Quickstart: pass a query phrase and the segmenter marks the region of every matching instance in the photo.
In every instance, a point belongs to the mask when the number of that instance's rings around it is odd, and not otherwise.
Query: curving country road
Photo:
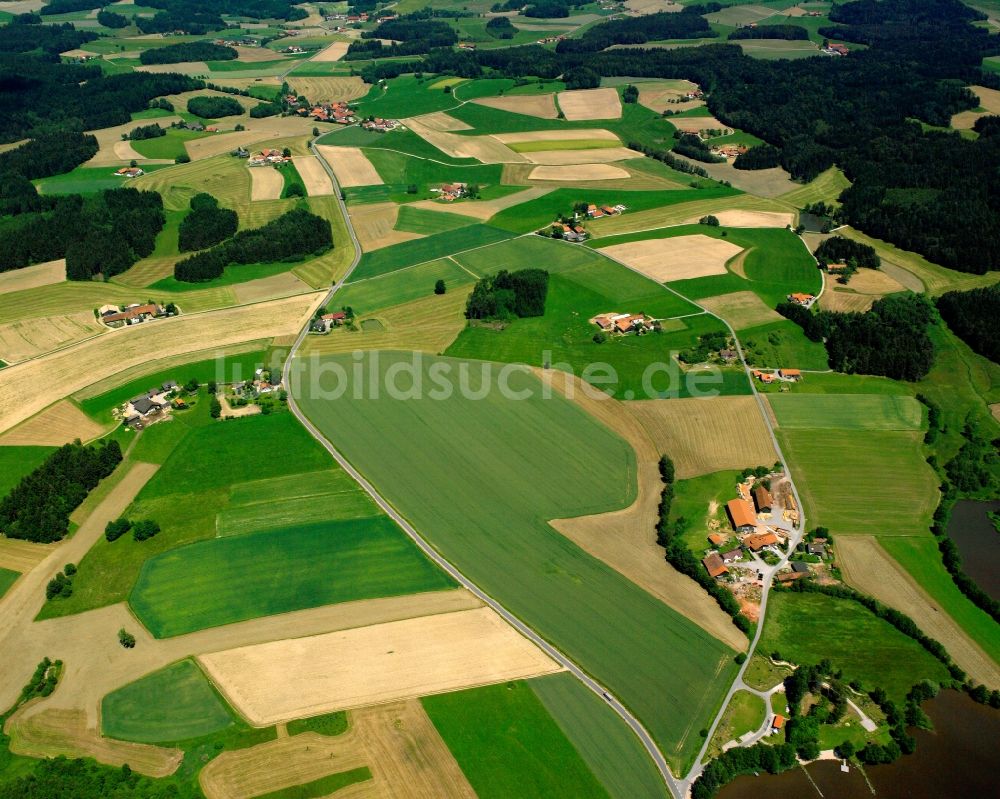
[[[673,796],[679,799],[687,792],[671,773],[665,759],[650,735],[636,717],[607,689],[587,674],[573,661],[518,618],[468,578],[426,541],[416,530],[334,446],[300,409],[292,392],[289,377],[291,363],[310,329],[308,324],[300,332],[290,350],[282,370],[282,381],[288,396],[288,406],[305,428],[330,454],[345,471],[350,474],[384,512],[395,521],[426,555],[457,582],[480,599],[519,632],[535,644],[611,707],[634,732],[654,762]],[[332,180],[339,206],[355,248],[355,257],[343,278],[333,285],[323,301],[323,307],[327,307],[359,263],[362,252],[333,170],[317,148],[313,139],[310,143],[310,148]]]

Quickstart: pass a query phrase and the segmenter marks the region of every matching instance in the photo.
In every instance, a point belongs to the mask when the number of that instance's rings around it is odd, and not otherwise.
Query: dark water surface
[[[954,506],[947,530],[948,534],[958,547],[962,560],[963,570],[987,593],[995,600],[1000,600],[1000,536],[987,516],[988,512],[1000,512],[1000,501],[983,501],[959,500]]]
[[[871,799],[872,795],[886,799],[986,799],[1000,796],[1000,711],[975,703],[964,694],[956,691],[945,691],[922,706],[934,723],[934,731],[911,730],[917,741],[916,754],[902,757],[892,764],[865,768],[871,788],[860,770],[852,766],[848,774],[841,773],[839,761],[822,761],[775,776],[741,777],[719,793],[719,799],[820,799]]]

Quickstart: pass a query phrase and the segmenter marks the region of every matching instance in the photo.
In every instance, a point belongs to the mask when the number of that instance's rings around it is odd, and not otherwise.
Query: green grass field
[[[780,427],[784,429],[894,430],[913,431],[922,428],[922,405],[912,397],[895,395],[795,394],[773,394],[769,399]]]
[[[480,799],[503,799],[532,796],[579,798],[609,796],[527,683],[520,681],[427,697],[421,700],[432,721]]]
[[[823,343],[810,341],[804,334],[799,326],[788,320],[782,320],[754,327],[737,329],[744,351],[744,355],[750,365],[765,368],[778,368],[785,367],[812,370],[828,370],[828,357]],[[811,373],[806,379],[812,378]]]
[[[289,735],[295,735],[306,732],[314,732],[322,735],[333,736],[340,735],[347,731],[349,725],[346,712],[341,711],[289,721],[287,727]]]
[[[677,481],[675,485],[675,494],[671,514],[673,519],[685,518],[688,523],[683,533],[683,537],[688,547],[699,559],[704,556],[708,546],[709,521],[713,519],[720,521],[720,529],[727,532],[731,529],[725,512],[725,503],[736,497],[736,484],[739,479],[739,470],[726,470]],[[708,513],[713,502],[716,509],[714,516]],[[770,464],[753,464],[747,463],[746,468]]]
[[[498,186],[501,182],[502,166],[495,164],[479,164],[468,159],[452,159],[437,150],[425,151],[427,143],[408,132],[404,134],[391,133],[372,143],[370,135],[366,137],[370,146],[364,147],[364,152],[386,185],[381,187],[387,197],[397,202],[403,203],[434,196],[430,190],[443,184],[453,182],[474,183],[484,187]],[[348,192],[348,199],[353,202],[364,200],[366,195]],[[418,189],[416,195],[407,191],[412,185]],[[398,152],[396,148],[405,148],[407,152]],[[377,187],[367,187],[373,190]]]
[[[332,796],[343,788],[372,779],[372,774],[367,766],[335,773],[313,781],[257,796],[256,799],[316,799]]]
[[[718,754],[721,750],[722,746],[731,740],[737,739],[747,733],[757,731],[765,720],[766,709],[764,700],[758,696],[742,689],[734,694],[714,734],[709,750],[712,755]]]
[[[366,97],[357,101],[359,112],[365,116],[371,115],[395,118],[408,117],[452,108],[458,104],[453,95],[444,91],[444,85],[436,89],[430,88],[435,82],[433,78],[418,79],[412,75],[404,75],[388,82],[386,90],[374,85]]]
[[[214,134],[197,131],[192,131],[184,129],[169,129],[164,136],[131,142],[132,147],[144,157],[152,159],[175,159],[188,153],[184,144],[188,141],[209,136]]]
[[[448,257],[387,274],[376,278],[347,283],[335,297],[334,304],[337,308],[351,306],[359,316],[433,295],[436,280],[441,279],[445,281],[447,291],[475,282],[476,278],[467,270]]]
[[[568,673],[561,673],[530,680],[528,684],[585,762],[613,799],[665,799],[667,792],[661,777],[637,738],[607,704]]]
[[[116,167],[89,167],[81,166],[69,172],[55,176],[39,179],[34,181],[39,193],[48,195],[65,194],[89,194],[128,185],[129,181],[114,174]],[[166,164],[150,164],[142,166],[145,172],[152,172],[170,166]]]
[[[766,653],[778,652],[782,659],[801,664],[815,664],[827,657],[835,668],[843,671],[845,683],[857,678],[867,689],[882,686],[896,702],[901,702],[912,685],[924,679],[943,681],[950,679],[947,669],[912,639],[904,635],[857,603],[817,594],[800,594],[788,592],[772,592],[760,647]]]
[[[162,638],[262,616],[347,601],[400,595],[448,588],[454,584],[418,551],[416,547],[386,516],[337,522],[324,521],[199,542],[157,555],[145,563],[130,597],[131,608],[154,636]]]
[[[442,258],[455,253],[492,244],[513,237],[510,232],[482,224],[475,224],[424,238],[404,242],[364,254],[356,270],[352,275],[355,279],[380,276],[403,268]]]
[[[183,294],[189,292],[197,292],[205,289],[232,286],[237,284],[268,277],[290,271],[295,264],[288,262],[275,262],[273,263],[243,264],[233,265],[226,267],[222,276],[208,281],[192,283],[177,280],[172,276],[162,278],[149,286],[148,290],[172,292],[179,305],[184,301]]]
[[[101,730],[103,735],[116,739],[144,743],[165,743],[183,741],[211,734],[222,730],[234,723],[233,713],[228,707],[193,660],[186,659],[160,669],[105,696],[101,705]]]
[[[931,516],[939,499],[937,477],[924,459],[920,444],[923,436],[918,432],[881,431],[877,430],[779,429],[778,435],[792,471],[795,475],[809,526],[824,525],[836,534],[864,534],[880,536],[908,535],[929,536]]]
[[[510,396],[500,390],[496,369],[484,384],[481,365],[460,360],[424,356],[419,371],[426,392],[443,378],[455,390],[438,400],[436,392],[420,399],[396,400],[383,389],[379,397],[324,399],[322,393],[337,381],[318,376],[318,389],[299,399],[302,409],[409,520],[458,568],[615,691],[640,716],[676,765],[689,760],[699,743],[695,730],[715,711],[733,653],[720,642],[563,538],[545,521],[625,507],[635,499],[634,454],[627,445],[565,399],[541,397],[541,383],[520,369],[506,375]],[[307,362],[307,368],[351,368],[351,357],[331,356]],[[380,352],[378,374],[409,360],[405,353]],[[404,392],[409,384],[404,377],[398,384]],[[534,395],[518,402],[524,390]]]
[[[284,164],[280,170],[284,183],[283,189],[281,195],[282,198],[297,196],[303,197],[307,195],[306,189],[301,177],[293,162]],[[292,187],[299,187],[296,189],[302,193],[294,194],[295,189]]]
[[[55,447],[43,446],[0,446],[0,498],[6,497],[9,492],[24,477],[40,465],[51,453],[55,451]]]
[[[0,567],[0,597],[1,599],[4,595],[21,575],[22,573],[5,568]]]
[[[593,363],[608,363],[616,373],[609,379],[605,371],[594,371],[591,381],[623,398],[646,398],[649,392],[665,392],[675,389],[686,395],[686,382],[675,383],[667,371],[650,372],[648,383],[643,380],[647,370],[657,363],[670,364],[670,352],[692,345],[700,333],[722,328],[718,321],[704,314],[666,323],[666,332],[641,336],[615,336],[600,344],[592,340],[598,329],[587,320],[607,311],[640,312],[662,319],[700,313],[696,307],[652,281],[590,250],[531,235],[457,256],[455,260],[477,273],[492,271],[502,264],[543,264],[550,274],[546,311],[543,317],[518,319],[500,329],[494,326],[466,327],[446,352],[457,357],[541,365],[545,362],[568,365],[579,376]],[[749,389],[741,372],[725,376],[725,393],[746,393]]]
[[[395,230],[417,233],[428,236],[446,232],[478,223],[476,218],[453,213],[433,211],[404,205],[400,208]]]

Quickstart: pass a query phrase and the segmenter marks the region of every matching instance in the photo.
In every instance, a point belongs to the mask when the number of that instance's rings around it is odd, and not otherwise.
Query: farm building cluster
[[[166,307],[153,303],[142,304],[134,303],[126,306],[110,305],[102,306],[96,310],[101,322],[109,327],[115,328],[138,324],[151,320],[176,315],[176,307],[171,305]]]
[[[283,154],[283,151],[275,149],[265,149],[261,151],[248,156],[248,167],[255,167],[272,165],[276,166],[292,161],[291,157]]]
[[[596,325],[600,330],[606,333],[625,335],[631,333],[641,335],[654,328],[657,321],[641,312],[637,314],[627,313],[608,312],[591,318],[589,322]]]
[[[318,103],[309,108],[301,105],[300,101],[293,95],[287,95],[285,99],[289,107],[296,108],[296,113],[303,117],[307,116],[319,121],[345,125],[355,123],[357,119],[352,108],[345,102]]]
[[[795,383],[801,381],[802,377],[802,370],[791,368],[781,368],[776,370],[767,370],[753,369],[751,373],[753,378],[766,385],[780,382],[787,383]]]
[[[849,49],[846,45],[838,43],[828,43],[826,47],[821,51],[827,55],[842,56],[847,56],[849,53]]]
[[[439,199],[449,202],[453,202],[463,198],[472,197],[468,184],[456,182],[441,185],[439,188],[434,188],[430,189],[431,192],[437,194]]]
[[[627,206],[621,204],[613,205],[598,205],[594,203],[579,203],[574,209],[572,216],[562,216],[545,229],[539,230],[538,234],[562,239],[574,243],[579,243],[589,239],[589,234],[582,223],[585,219],[592,220],[606,217],[619,215],[627,210]]]
[[[402,124],[399,120],[391,119],[385,119],[376,117],[372,117],[361,122],[362,129],[370,131],[385,133],[402,128]]]
[[[140,167],[137,166],[133,167],[130,166],[126,167],[122,167],[115,171],[115,175],[119,177],[132,178],[140,177],[145,174],[144,170]]]
[[[132,429],[139,430],[151,424],[168,418],[170,410],[175,407],[185,407],[185,403],[178,396],[178,384],[174,381],[166,381],[161,386],[151,388],[146,392],[131,399],[119,408],[114,409],[113,416]]]
[[[314,319],[310,326],[310,332],[323,334],[328,333],[335,327],[339,327],[345,324],[349,321],[349,316],[348,311],[341,311],[326,313]]]
[[[813,294],[798,292],[794,292],[786,296],[787,301],[805,308],[809,308],[815,303],[816,298]]]
[[[726,144],[716,146],[711,149],[712,154],[729,159],[734,159],[748,150],[747,145],[737,144]]]

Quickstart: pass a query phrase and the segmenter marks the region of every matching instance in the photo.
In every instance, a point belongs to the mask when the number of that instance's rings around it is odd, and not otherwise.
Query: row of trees
[[[167,64],[198,61],[213,61],[234,60],[238,57],[238,53],[234,48],[205,41],[195,41],[147,49],[141,52],[139,57],[141,64]]]
[[[134,128],[127,134],[123,134],[123,138],[132,141],[144,140],[154,138],[166,136],[166,129],[162,128],[156,122]]]
[[[727,38],[731,40],[766,39],[798,40],[807,41],[809,36],[808,30],[802,26],[791,24],[777,24],[773,25],[759,25],[754,27],[746,26],[731,32]]]
[[[119,769],[101,765],[90,759],[69,760],[62,756],[56,758],[31,761],[26,772],[0,786],[0,799],[49,799],[53,797],[71,797],[75,799],[157,799],[192,799],[201,793],[179,780],[154,779],[135,774],[126,764]]]
[[[46,543],[59,540],[68,532],[69,515],[101,480],[111,474],[123,457],[118,441],[110,440],[102,443],[85,446],[78,442],[65,445],[54,452],[39,466],[20,481],[0,503],[0,531],[8,537]]]
[[[312,213],[300,206],[259,228],[240,231],[230,239],[210,249],[184,259],[175,265],[174,274],[176,279],[186,282],[201,282],[213,279],[222,275],[226,267],[232,264],[244,264],[299,260],[309,255],[320,255],[334,245],[329,221]]]
[[[556,52],[561,54],[598,52],[614,45],[629,44],[641,44],[653,40],[713,38],[717,35],[703,17],[685,8],[679,13],[664,12],[638,17],[626,17],[590,27],[579,37],[564,39],[557,44]]]
[[[549,272],[541,269],[526,269],[512,272],[504,270],[482,278],[477,282],[467,301],[465,314],[467,319],[488,320],[508,320],[516,318],[536,317],[544,314],[548,286]]]
[[[131,22],[127,16],[103,8],[98,11],[97,18],[98,23],[102,26],[113,29],[121,29],[127,27]]]
[[[1000,363],[1000,300],[1000,282],[990,287],[975,289],[966,292],[954,291],[946,293],[937,299],[937,308],[950,329],[964,341],[972,350],[996,363]]]
[[[189,211],[179,225],[179,251],[184,252],[203,249],[216,245],[234,235],[238,228],[238,214],[233,210],[219,207],[217,199],[206,193],[200,193],[191,198]]]
[[[0,53],[26,53],[37,52],[47,56],[49,61],[58,60],[58,54],[67,50],[77,48],[82,44],[92,41],[98,38],[95,32],[78,30],[69,23],[50,25],[43,25],[40,15],[28,13],[16,16],[6,25],[0,27]]]

